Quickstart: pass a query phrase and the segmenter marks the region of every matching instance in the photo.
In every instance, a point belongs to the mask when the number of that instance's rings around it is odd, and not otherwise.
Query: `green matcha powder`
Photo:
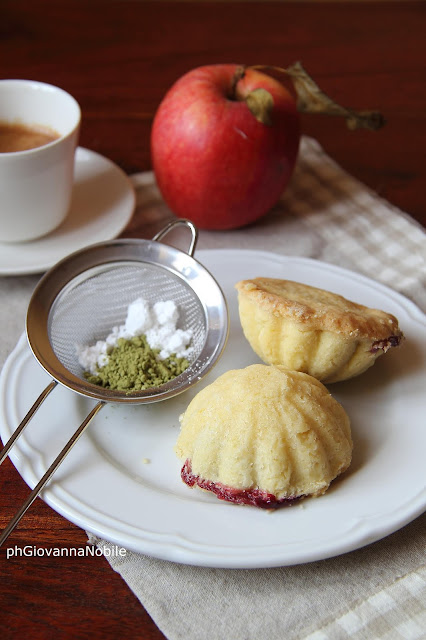
[[[109,355],[108,364],[98,369],[97,374],[85,373],[85,377],[90,383],[111,389],[129,392],[141,390],[162,385],[179,375],[190,365],[186,358],[178,358],[174,354],[163,360],[158,360],[159,349],[151,349],[144,335],[128,339],[120,338],[118,342]]]

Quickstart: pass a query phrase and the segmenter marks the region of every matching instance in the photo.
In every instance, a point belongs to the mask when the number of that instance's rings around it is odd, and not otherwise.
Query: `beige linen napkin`
[[[89,541],[102,549],[110,547],[108,561],[121,575],[169,640],[248,640],[261,638],[267,640],[330,640],[384,638],[391,640],[402,638],[411,640],[423,638],[426,622],[425,515],[400,531],[377,543],[340,557],[304,565],[261,570],[226,570],[187,566],[160,560],[128,551],[124,557],[114,555],[108,542],[88,534]],[[331,160],[314,140],[304,137],[299,160],[291,185],[276,207],[261,221],[245,229],[223,232],[201,232],[197,249],[217,248],[260,249],[277,253],[315,258],[349,268],[374,278],[406,295],[425,310],[426,304],[426,235],[418,224],[347,174]],[[137,211],[124,235],[149,238],[173,217],[159,195],[152,172],[132,176],[137,192]]]
[[[339,557],[304,565],[271,569],[227,570],[180,565],[129,552],[120,557],[111,550],[105,554],[113,569],[118,571],[169,640],[341,640],[400,639],[421,640],[426,628],[426,570],[425,565],[426,519],[424,515],[401,530],[379,542]],[[422,228],[405,214],[381,199],[338,167],[314,140],[304,137],[298,164],[291,184],[276,207],[262,220],[244,229],[225,232],[200,232],[198,249],[221,248],[260,249],[286,255],[305,256],[340,265],[374,278],[406,295],[425,311],[426,307],[426,236]],[[2,326],[0,345],[0,366],[14,347],[24,327],[26,308],[39,276],[0,277],[0,319]],[[151,172],[132,176],[137,192],[137,211],[124,235],[151,238],[172,216],[160,197]],[[89,534],[89,541],[104,551],[110,544]]]

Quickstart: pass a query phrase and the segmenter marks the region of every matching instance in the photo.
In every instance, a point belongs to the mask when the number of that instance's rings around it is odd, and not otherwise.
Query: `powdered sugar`
[[[174,354],[178,357],[189,358],[194,348],[189,345],[192,339],[192,330],[177,329],[177,323],[179,319],[179,312],[175,303],[170,300],[157,302],[151,307],[145,299],[139,298],[129,305],[125,322],[122,326],[113,327],[110,334],[103,340],[98,341],[93,345],[77,346],[78,359],[81,366],[92,374],[96,374],[97,370],[108,363],[108,355],[117,344],[120,338],[129,339],[136,336],[145,335],[149,346],[153,349],[160,349],[159,358],[164,359]]]

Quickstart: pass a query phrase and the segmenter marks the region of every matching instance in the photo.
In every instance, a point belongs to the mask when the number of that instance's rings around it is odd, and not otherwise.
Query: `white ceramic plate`
[[[53,232],[39,239],[23,243],[0,243],[0,275],[20,275],[44,272],[65,256],[92,243],[106,241],[116,237],[125,228],[133,213],[135,206],[135,193],[130,180],[120,168],[108,159],[99,154],[79,146],[76,151],[74,185],[70,210],[65,221]]]
[[[422,513],[426,504],[424,452],[426,448],[424,416],[426,321],[419,309],[404,297],[369,279],[334,266],[309,259],[286,257],[255,251],[210,250],[198,252],[197,257],[217,278],[229,302],[231,322],[229,341],[221,361],[199,386],[173,399],[157,404],[127,407],[109,405],[101,411],[45,489],[42,497],[51,507],[76,524],[119,545],[149,555],[178,562],[215,567],[248,568],[297,564],[326,558],[353,550],[390,534]],[[252,507],[231,505],[197,489],[190,489],[180,481],[180,464],[172,453],[179,429],[178,417],[198,389],[228,369],[242,367],[258,361],[245,340],[239,323],[234,282],[257,275],[288,278],[331,290],[364,304],[395,313],[407,338],[402,347],[386,354],[366,373],[353,380],[329,386],[351,417],[355,449],[352,466],[324,495],[272,513]],[[55,388],[12,450],[12,461],[31,488],[94,403],[62,388]],[[49,379],[31,355],[23,337],[5,365],[0,380],[0,434],[5,441]]]

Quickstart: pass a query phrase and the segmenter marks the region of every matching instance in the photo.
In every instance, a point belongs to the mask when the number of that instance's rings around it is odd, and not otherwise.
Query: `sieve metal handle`
[[[168,233],[174,228],[178,226],[185,226],[190,229],[191,233],[191,240],[189,248],[187,252],[190,257],[193,257],[198,238],[198,229],[190,220],[186,219],[179,219],[169,223],[166,227],[156,234],[152,239],[154,241],[159,241]]]
[[[95,416],[106,403],[100,400],[95,406],[82,423],[58,455],[37,484],[25,502],[3,531],[0,537],[0,547],[19,522],[28,509],[38,496],[41,491],[69,452],[76,443],[92,420]],[[33,410],[31,409],[29,413]]]
[[[54,380],[43,390],[43,392],[39,396],[25,416],[17,428],[7,442],[3,448],[0,453],[0,464],[3,462],[15,442],[21,434],[23,430],[47,396],[55,388],[58,383]]]

